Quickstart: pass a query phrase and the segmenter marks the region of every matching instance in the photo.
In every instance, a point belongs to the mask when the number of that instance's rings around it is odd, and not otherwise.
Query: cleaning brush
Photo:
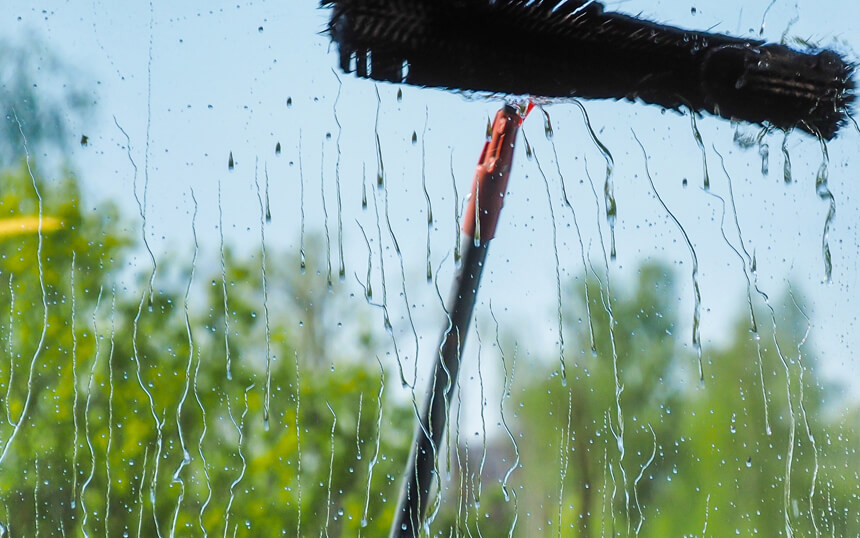
[[[785,129],[799,128],[814,135],[832,139],[844,123],[854,97],[853,66],[832,50],[796,51],[784,45],[675,28],[616,13],[605,12],[601,3],[583,0],[322,0],[322,5],[333,7],[328,31],[339,48],[341,69],[365,78],[430,87],[551,98],[622,99],[637,100],[674,110],[685,109]]]

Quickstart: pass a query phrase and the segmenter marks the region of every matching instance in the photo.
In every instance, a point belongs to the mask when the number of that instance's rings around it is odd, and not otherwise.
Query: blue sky
[[[324,231],[326,206],[334,268],[338,263],[337,180],[339,176],[347,290],[356,293],[356,309],[381,323],[379,312],[363,304],[354,273],[364,279],[368,253],[357,222],[369,233],[375,257],[379,250],[372,196],[378,167],[374,132],[379,131],[392,224],[403,252],[405,286],[421,342],[420,361],[429,360],[438,339],[442,313],[434,287],[425,283],[426,219],[421,160],[435,218],[430,237],[431,265],[442,267],[438,282],[445,298],[454,269],[455,208],[451,169],[462,201],[468,191],[487,122],[501,104],[500,100],[406,87],[376,84],[336,72],[336,55],[323,31],[328,13],[311,1],[160,3],[49,2],[0,21],[3,34],[19,40],[34,35],[87,76],[97,112],[72,130],[90,137],[86,149],[76,146],[70,161],[80,174],[93,210],[110,198],[127,207],[130,225],[140,234],[135,197],[147,190],[147,234],[157,257],[189,253],[192,187],[201,206],[197,226],[206,259],[214,263],[219,238],[217,185],[220,179],[227,239],[241,248],[260,245],[260,217],[254,178],[268,172],[272,222],[266,226],[266,244],[274,253],[298,251],[302,181],[307,233]],[[782,132],[768,135],[770,173],[763,176],[757,149],[745,150],[733,142],[734,125],[707,117],[697,122],[706,146],[713,194],[728,195],[717,151],[727,159],[746,247],[757,255],[759,282],[766,293],[779,296],[789,278],[809,297],[804,307],[814,322],[811,337],[823,352],[828,373],[847,379],[860,379],[857,318],[860,193],[860,137],[851,127],[829,146],[829,176],[838,211],[829,236],[834,265],[832,283],[825,284],[821,243],[827,204],[817,197],[813,183],[822,157],[817,140],[795,132],[787,139],[795,179],[789,186],[782,183]],[[659,259],[678,269],[678,307],[685,324],[677,333],[679,346],[688,346],[693,306],[690,253],[679,230],[657,200],[645,176],[644,159],[632,132],[644,142],[655,187],[688,234],[698,255],[704,352],[722,343],[727,322],[743,311],[746,284],[743,266],[721,236],[721,202],[702,190],[702,158],[691,131],[689,117],[638,104],[586,102],[593,126],[616,160],[613,178],[618,205],[617,260],[610,263],[609,275],[614,287],[630,283],[640,262]],[[527,337],[520,347],[527,356],[555,356],[556,265],[553,224],[557,232],[558,268],[563,279],[582,273],[579,245],[570,210],[561,203],[561,170],[588,256],[600,272],[609,231],[586,178],[586,167],[600,193],[605,166],[574,105],[558,102],[544,108],[553,120],[555,150],[544,135],[543,115],[536,110],[523,127],[538,159],[527,160],[521,138],[497,237],[493,242],[476,317],[489,326],[489,301],[503,326],[518,326]],[[860,5],[848,0],[797,1],[649,2],[609,2],[606,7],[685,27],[749,36],[759,34],[765,12],[763,38],[778,42],[784,32],[858,57],[860,39],[854,26]],[[383,221],[381,241],[398,340],[408,349],[413,338],[400,288],[400,269]],[[114,118],[130,136],[133,157],[140,171],[136,179]],[[363,170],[372,207],[361,210]],[[140,253],[132,268],[148,269],[148,257]],[[232,173],[226,169],[231,151],[237,165]],[[550,203],[537,161],[547,175]],[[754,136],[759,130],[741,125],[740,131]]]

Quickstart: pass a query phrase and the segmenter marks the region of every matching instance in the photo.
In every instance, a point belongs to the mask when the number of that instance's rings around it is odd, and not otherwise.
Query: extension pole
[[[506,105],[496,113],[492,128],[492,137],[485,144],[479,160],[463,225],[466,246],[461,267],[456,278],[448,310],[450,319],[442,337],[438,356],[430,383],[429,396],[420,417],[397,509],[395,513],[390,537],[416,537],[424,521],[435,465],[441,451],[441,443],[460,365],[460,359],[465,342],[490,240],[493,236],[501,209],[511,166],[515,141],[522,119],[514,107]]]

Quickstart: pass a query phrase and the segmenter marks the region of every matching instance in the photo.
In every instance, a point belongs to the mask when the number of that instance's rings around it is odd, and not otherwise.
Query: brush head
[[[664,26],[625,15],[605,12],[601,3],[582,0],[323,0],[321,5],[333,7],[328,30],[339,48],[341,69],[371,79],[430,87],[554,98],[636,99],[671,109],[687,108],[724,117],[787,129],[798,128],[831,140],[844,122],[854,97],[853,66],[832,50],[799,52],[784,46]]]

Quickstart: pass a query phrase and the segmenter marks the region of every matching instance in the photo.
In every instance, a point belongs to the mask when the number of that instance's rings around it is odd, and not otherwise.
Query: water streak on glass
[[[564,356],[564,342],[561,280],[560,263],[558,248],[558,240],[557,225],[552,200],[552,195],[550,189],[549,182],[540,164],[536,151],[533,150],[534,159],[542,179],[544,183],[550,219],[552,226],[553,249],[555,262],[556,295],[557,323],[557,327],[559,342],[559,358],[561,382],[562,386],[566,386],[567,380],[566,368]],[[549,122],[549,115],[544,111],[547,123]]]
[[[754,253],[752,256],[745,246],[738,217],[731,177],[726,168],[723,156],[717,151],[725,176],[726,174],[729,198],[740,248],[746,258],[744,265],[745,276],[747,280],[748,302],[752,335],[756,344],[757,362],[762,394],[764,420],[766,433],[769,437],[772,431],[770,421],[768,407],[769,406],[764,376],[762,348],[754,307],[752,301],[750,287],[750,274],[752,278],[752,287],[761,295],[758,283],[758,275]]]
[[[76,508],[76,504],[78,469],[78,448],[80,429],[78,418],[78,402],[79,398],[78,385],[77,355],[78,347],[76,327],[76,289],[75,284],[76,262],[76,251],[72,250],[72,255],[70,271],[70,294],[71,304],[70,327],[72,342],[71,354],[72,356],[72,376],[73,400],[72,413],[74,433],[73,442],[73,451],[71,471],[72,477],[72,486],[69,492],[70,494],[69,505],[73,512]],[[7,407],[8,405],[8,394],[7,396]]]
[[[304,202],[305,198],[304,191],[304,180],[302,160],[302,133],[299,129],[298,142],[298,158],[299,174],[300,206],[300,270],[303,275],[306,270],[306,258],[304,246],[305,226],[305,206]]]
[[[459,220],[460,210],[460,204],[453,164],[453,150],[452,148],[449,158],[449,166],[453,190],[453,202],[454,208],[455,230],[454,255],[454,261],[455,265],[459,265],[461,254],[461,229]]]
[[[238,475],[232,482],[229,488],[230,496],[225,510],[224,537],[226,538],[229,526],[230,511],[235,498],[235,491],[236,487],[244,477],[247,467],[247,462],[243,451],[245,419],[249,409],[248,398],[248,393],[256,386],[252,383],[244,389],[244,408],[238,423],[232,411],[229,397],[225,398],[227,403],[229,417],[238,435],[237,453],[242,462],[242,466]]]
[[[360,523],[359,536],[361,535],[361,529],[366,528],[369,522],[368,515],[369,507],[371,496],[371,487],[374,467],[378,462],[380,454],[380,444],[382,433],[383,403],[383,395],[385,384],[385,378],[384,369],[381,361],[377,355],[376,359],[380,369],[379,390],[377,394],[377,408],[376,435],[374,455],[370,460],[368,464],[367,480],[364,507]]]
[[[377,104],[374,130],[377,154],[377,187],[380,188],[383,186],[385,174],[379,131],[379,115],[381,107],[381,101],[378,86],[375,86]]]
[[[422,132],[421,159],[422,164],[421,169],[422,183],[422,187],[425,198],[427,215],[426,257],[426,278],[429,283],[432,279],[431,254],[430,241],[430,236],[433,223],[433,217],[431,201],[427,188],[426,177],[426,140],[427,126],[429,115],[429,109],[425,107],[425,118],[424,127]],[[413,142],[415,138],[415,134],[413,132]]]
[[[784,182],[787,184],[791,182],[792,178],[792,171],[791,158],[787,147],[788,137],[791,132],[789,129],[784,132],[783,140],[781,146],[781,148],[784,160],[783,173]]]
[[[270,316],[268,298],[268,282],[266,270],[266,247],[265,232],[264,209],[263,200],[258,179],[255,164],[255,175],[254,177],[258,201],[260,208],[261,274],[265,330],[266,376],[264,391],[264,409],[263,416],[264,430],[269,431],[269,425],[270,399],[271,393],[271,365],[272,361],[270,321]]]
[[[811,321],[797,300],[790,285],[788,292],[793,305],[803,318],[806,324],[805,332],[796,345],[798,369],[798,382],[799,388],[798,403],[806,434],[813,451],[813,469],[810,482],[810,488],[808,498],[808,504],[809,516],[812,523],[816,538],[820,536],[814,505],[814,499],[819,469],[819,452],[816,441],[811,429],[805,406],[803,374],[807,367],[803,364],[803,353],[802,348],[806,343],[812,328]]]
[[[697,355],[700,383],[704,384],[704,374],[702,360],[701,338],[700,333],[701,303],[701,297],[698,279],[698,259],[694,248],[685,229],[675,215],[670,211],[657,190],[655,186],[648,167],[648,158],[646,150],[634,132],[633,135],[642,150],[644,159],[646,176],[658,201],[679,229],[686,243],[691,256],[692,264],[692,278],[694,293],[694,307],[692,335],[692,341],[694,349]]]
[[[90,407],[92,399],[93,383],[100,353],[100,346],[101,340],[98,329],[97,315],[102,295],[103,289],[100,287],[92,315],[92,332],[94,340],[95,348],[93,359],[90,370],[87,386],[87,395],[84,410],[84,429],[85,439],[89,449],[90,455],[90,471],[86,479],[82,485],[80,494],[82,519],[81,530],[85,537],[89,536],[87,531],[88,511],[86,504],[86,491],[94,476],[96,467],[95,452],[90,431]]]
[[[610,227],[610,257],[613,261],[616,257],[615,234],[615,226],[617,218],[617,207],[614,192],[614,185],[612,179],[612,174],[614,167],[614,160],[612,155],[608,149],[598,138],[592,126],[588,115],[584,105],[577,100],[572,101],[577,105],[581,112],[587,129],[592,141],[604,158],[606,165],[604,188],[604,199],[606,210],[606,215],[607,221]]]
[[[171,527],[170,536],[174,535],[181,506],[185,493],[185,483],[181,475],[183,468],[191,462],[191,457],[186,444],[182,424],[182,415],[184,404],[191,387],[191,371],[195,349],[189,312],[189,297],[194,278],[199,247],[196,228],[196,222],[198,211],[198,204],[192,188],[190,194],[194,206],[191,222],[191,228],[194,245],[189,276],[183,300],[183,312],[188,348],[188,358],[184,372],[185,378],[184,389],[177,405],[175,418],[177,432],[183,457],[173,475],[172,483],[178,483],[179,489]]]
[[[9,376],[6,385],[7,389],[6,394],[5,401],[6,418],[9,425],[14,427],[15,423],[12,414],[10,406],[11,400],[12,388],[14,381],[15,364],[14,349],[14,320],[15,304],[14,273],[10,272],[9,277],[10,306],[9,319],[9,334],[6,342],[7,346],[7,351],[10,361],[10,367]]]
[[[331,290],[333,285],[332,276],[331,249],[331,243],[328,222],[328,213],[325,192],[325,175],[324,171],[325,163],[325,140],[321,144],[320,179],[320,192],[322,205],[324,232],[326,243],[326,258],[327,266],[326,279],[329,290]]]
[[[710,181],[707,160],[706,150],[696,121],[696,115],[695,111],[691,109],[689,112],[691,120],[691,128],[696,143],[699,148],[702,155],[703,177],[703,188],[707,191],[710,187]]]
[[[225,359],[226,365],[226,378],[228,381],[232,380],[232,376],[231,353],[229,341],[230,327],[230,313],[228,304],[227,281],[223,216],[223,206],[221,192],[221,180],[219,175],[218,184],[218,219],[221,284],[223,300],[224,330]]]
[[[599,297],[603,308],[608,317],[609,338],[612,360],[612,364],[615,405],[615,415],[617,427],[613,427],[611,415],[607,409],[604,419],[604,430],[608,429],[615,439],[619,456],[618,463],[621,473],[625,497],[625,510],[629,526],[629,494],[627,488],[627,476],[623,464],[625,453],[625,436],[624,417],[622,407],[622,393],[624,388],[620,381],[618,366],[618,354],[615,331],[616,321],[612,306],[612,293],[609,260],[606,251],[598,216],[597,229],[599,235],[606,280],[605,286],[591,263],[588,264],[592,274],[598,282]],[[600,214],[599,197],[592,178],[586,165],[586,176],[589,181],[598,215]],[[612,478],[613,490],[611,498],[614,504],[617,487],[611,461],[606,459],[606,465]],[[615,511],[610,508],[610,512],[614,523]]]
[[[110,519],[111,497],[111,475],[110,458],[113,441],[114,407],[114,379],[113,364],[114,358],[116,326],[115,322],[116,318],[116,288],[113,286],[111,296],[111,315],[110,344],[107,362],[108,374],[107,378],[108,388],[108,423],[107,442],[105,450],[105,469],[106,473],[105,506],[104,520],[106,530]],[[121,429],[122,424],[118,425]]]
[[[504,406],[505,400],[510,398],[515,373],[517,354],[517,348],[515,347],[512,359],[511,369],[509,376],[504,350],[500,340],[499,324],[490,303],[489,309],[495,325],[495,339],[503,372],[502,389],[499,404],[500,420],[504,430],[510,441],[514,451],[514,460],[506,471],[501,484],[503,494],[506,503],[513,498],[514,506],[514,516],[508,531],[508,537],[512,538],[518,519],[518,499],[515,489],[509,489],[508,481],[515,469],[519,466],[520,460],[519,448],[514,435],[508,424]]]
[[[570,210],[580,249],[580,255],[583,275],[587,275],[588,270],[584,244],[576,213],[568,197],[564,176],[562,172],[556,145],[554,139],[550,139],[550,141],[557,173],[561,187],[563,201],[566,207]],[[588,278],[583,278],[584,298],[585,314],[588,321],[590,349],[593,355],[597,354],[596,345],[594,335],[594,325],[591,313],[591,301],[588,282]],[[586,168],[587,170],[587,159],[584,159]]]
[[[836,214],[836,205],[835,198],[829,189],[828,184],[828,178],[829,156],[826,143],[823,137],[819,136],[819,140],[822,154],[822,161],[818,170],[815,183],[816,192],[821,199],[827,201],[829,205],[822,235],[822,247],[825,270],[825,279],[828,283],[831,281],[832,269],[832,264],[831,253],[829,245],[829,239],[830,227]]]
[[[569,467],[570,457],[570,443],[572,438],[575,434],[572,432],[571,425],[573,410],[573,393],[572,388],[567,388],[568,400],[566,425],[562,427],[559,442],[559,462],[560,466],[559,481],[558,506],[557,523],[557,537],[561,538],[562,534],[562,528],[564,501],[564,487]]]
[[[332,502],[331,499],[331,490],[335,452],[335,432],[337,421],[337,417],[329,402],[326,402],[326,406],[333,416],[330,438],[330,455],[326,502],[326,513],[324,531],[325,537],[330,536],[328,531],[331,518],[330,510]]]
[[[646,518],[642,509],[639,498],[638,489],[638,485],[643,477],[645,472],[653,462],[655,458],[657,449],[657,441],[656,434],[652,426],[648,423],[648,427],[652,435],[652,451],[650,456],[646,462],[641,466],[640,471],[636,478],[634,480],[633,487],[634,499],[639,515],[639,519],[635,531],[635,535],[638,536]]]
[[[27,392],[18,420],[12,421],[10,416],[10,423],[14,425],[13,429],[5,443],[0,458],[0,467],[1,467],[12,443],[24,422],[33,396],[33,383],[36,366],[39,357],[44,348],[48,326],[48,307],[42,256],[43,242],[43,202],[31,164],[31,157],[27,141],[21,123],[13,108],[13,115],[20,134],[25,154],[25,163],[37,201],[38,213],[38,226],[37,233],[38,239],[36,257],[43,315],[42,320],[42,327],[39,339],[28,368],[27,381]],[[7,410],[9,405],[7,397]]]
[[[337,156],[335,167],[336,200],[337,206],[338,241],[339,261],[339,278],[342,282],[345,278],[345,267],[343,243],[342,208],[342,204],[340,174],[342,152],[341,145],[342,127],[338,116],[337,107],[341,94],[342,84],[340,79],[334,70],[332,72],[338,81],[338,90],[333,105],[333,112],[334,120],[337,126],[336,146]]]

